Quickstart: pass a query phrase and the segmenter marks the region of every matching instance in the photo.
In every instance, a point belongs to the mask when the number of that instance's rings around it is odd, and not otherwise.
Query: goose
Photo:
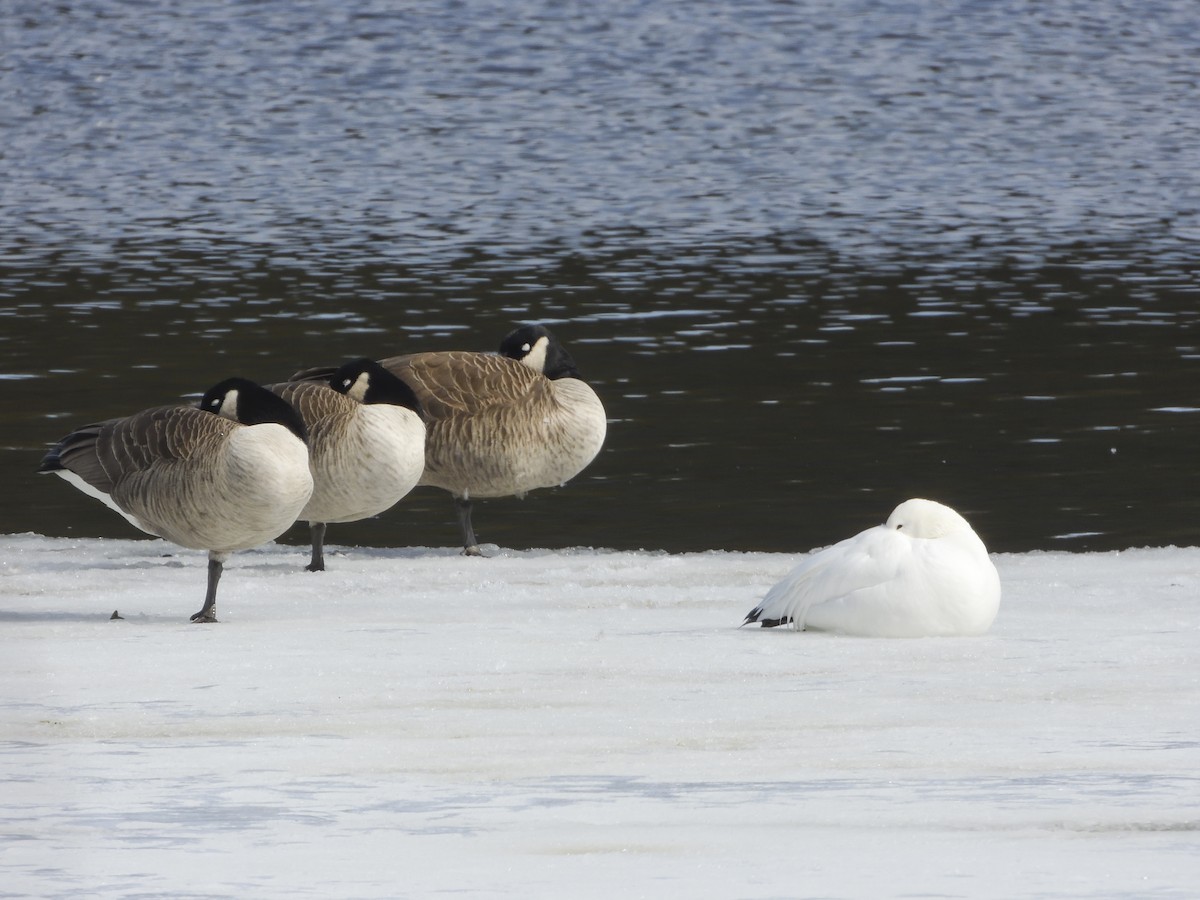
[[[917,498],[899,504],[884,523],[810,555],[767,593],[762,602],[750,611],[742,625],[758,622],[764,627],[789,625],[797,630],[809,629],[864,636],[911,637],[946,635],[978,635],[987,632],[997,614],[1001,593],[999,576],[981,539],[959,513],[935,501]]]
[[[310,460],[314,486],[311,497],[298,518],[309,523],[312,551],[308,571],[324,571],[323,547],[327,523],[352,522],[380,514],[402,499],[417,484],[424,467],[425,426],[416,396],[408,385],[371,359],[357,359],[335,370],[326,384],[318,381],[293,381],[266,386],[297,409],[307,428]]]
[[[207,591],[202,609],[190,617],[193,622],[216,622],[216,594],[224,563],[231,553],[265,543],[287,530],[308,501],[313,489],[303,421],[289,404],[262,386],[242,378],[229,378],[207,390],[198,407],[179,405],[158,407],[83,427],[67,435],[47,452],[38,471],[55,473],[86,494],[101,500],[141,530],[187,548],[208,550]]]
[[[572,357],[548,329],[540,325],[522,325],[501,341],[499,354],[460,351],[427,352],[381,359],[379,363],[413,388],[425,412],[427,424],[426,465],[419,484],[446,489],[454,499],[466,555],[482,555],[472,524],[472,500],[478,498],[525,495],[529,490],[562,485],[583,470],[597,456],[605,440],[607,423],[604,407],[592,388],[583,381]]]

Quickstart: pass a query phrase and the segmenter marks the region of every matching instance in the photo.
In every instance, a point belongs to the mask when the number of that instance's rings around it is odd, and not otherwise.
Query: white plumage
[[[798,630],[820,630],[860,636],[905,637],[983,634],[995,619],[1001,594],[999,576],[980,538],[962,516],[945,505],[924,499],[911,499],[898,505],[886,522],[812,554],[775,585],[747,616],[743,624],[759,622],[765,627],[788,625]]]

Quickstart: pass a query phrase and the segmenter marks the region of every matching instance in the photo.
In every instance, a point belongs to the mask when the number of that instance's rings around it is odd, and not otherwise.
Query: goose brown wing
[[[128,417],[113,419],[80,428],[63,439],[48,455],[44,468],[53,456],[59,468],[69,469],[90,485],[110,495],[120,483],[160,462],[190,458],[203,448],[223,439],[237,425],[233,422],[192,407],[168,406],[146,410]]]
[[[426,412],[433,420],[476,415],[499,406],[513,406],[547,401],[551,396],[551,382],[518,361],[492,354],[462,351],[423,353],[383,359],[379,363],[406,382],[417,395]]]
[[[293,406],[309,428],[325,417],[354,409],[357,403],[327,385],[324,380],[298,380],[265,386]]]

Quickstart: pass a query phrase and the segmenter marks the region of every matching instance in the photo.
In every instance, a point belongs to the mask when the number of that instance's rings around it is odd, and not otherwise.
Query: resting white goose
[[[514,495],[520,497],[530,490],[561,485],[581,472],[598,455],[606,435],[606,413],[594,390],[583,381],[573,359],[545,326],[521,326],[503,339],[499,355],[466,351],[429,352],[383,359],[380,364],[414,388],[427,421],[426,464],[419,484],[440,487],[454,496],[466,555],[479,555],[480,551],[471,520],[472,499]]]
[[[138,528],[182,546],[209,551],[207,592],[202,609],[190,618],[197,622],[216,622],[216,592],[226,558],[233,552],[263,544],[287,530],[308,501],[313,489],[303,423],[290,405],[258,384],[235,377],[215,385],[204,396],[199,407],[178,405],[160,407],[83,427],[66,436],[46,454],[38,471],[56,473],[85,493],[103,501]]]
[[[748,615],[742,625],[758,622],[764,627],[788,625],[798,630],[809,629],[864,636],[907,637],[946,635],[977,635],[988,631],[997,613],[1001,594],[999,576],[981,540],[962,516],[945,505],[924,499],[910,499],[896,507],[886,522],[812,554],[775,585]]]
[[[326,382],[301,380],[267,386],[295,408],[306,424],[314,488],[311,498],[298,517],[310,525],[312,553],[308,571],[324,571],[323,546],[327,523],[351,522],[378,515],[397,503],[417,485],[424,467],[425,427],[416,396],[407,384],[372,360],[360,359],[341,366]]]

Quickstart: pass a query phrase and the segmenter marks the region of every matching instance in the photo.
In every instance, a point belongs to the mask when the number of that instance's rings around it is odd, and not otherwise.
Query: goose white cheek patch
[[[544,371],[547,352],[549,344],[549,339],[543,336],[536,341],[521,360],[522,363],[540,373]]]
[[[238,421],[238,400],[239,392],[235,389],[227,392],[221,400],[219,407],[216,411],[218,415],[230,419],[234,421]]]

